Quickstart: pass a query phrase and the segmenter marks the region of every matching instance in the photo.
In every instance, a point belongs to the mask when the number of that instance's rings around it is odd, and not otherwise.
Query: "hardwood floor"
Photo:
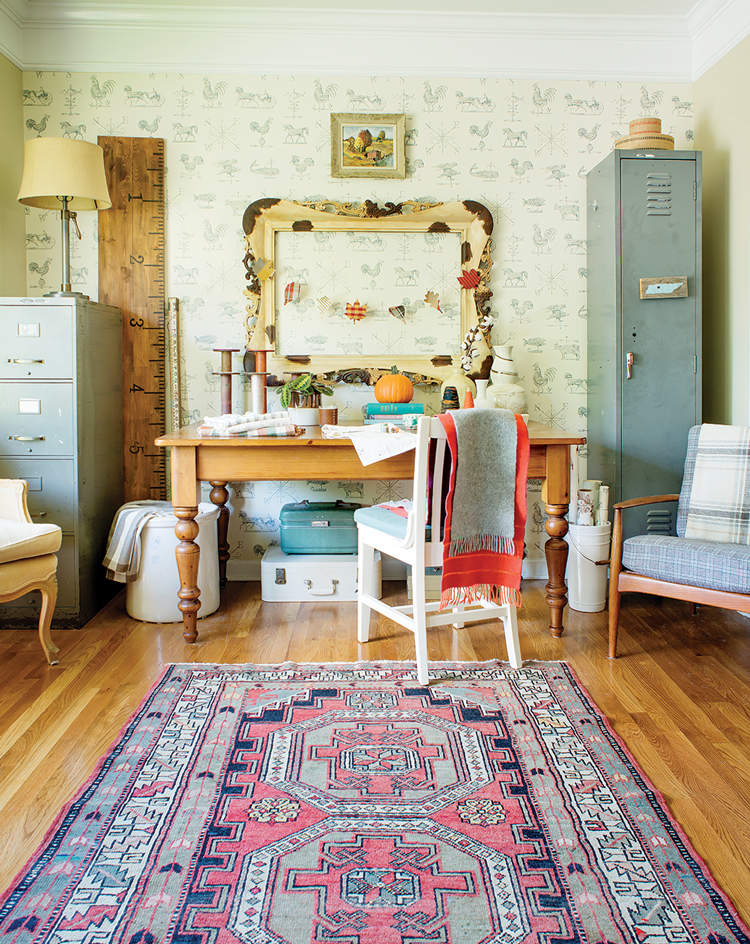
[[[223,593],[221,611],[199,622],[199,643],[186,645],[179,624],[143,624],[127,617],[123,592],[82,630],[52,633],[61,650],[58,667],[45,664],[35,631],[0,631],[0,886],[5,889],[37,847],[62,806],[75,792],[169,662],[259,663],[397,660],[414,661],[412,638],[403,629],[381,619],[370,643],[360,646],[356,640],[356,604],[262,604],[259,583],[231,583]],[[554,640],[547,631],[548,617],[542,581],[524,581],[524,608],[518,612],[521,644],[525,660],[566,660],[643,770],[665,798],[670,810],[745,922],[750,921],[750,617],[704,606],[691,618],[688,604],[632,594],[623,598],[618,660],[607,660],[607,615],[566,612],[564,637]],[[476,661],[506,657],[503,639],[495,624],[479,624],[464,630],[431,630],[428,643],[430,659]],[[403,594],[400,584],[385,584],[387,594]]]

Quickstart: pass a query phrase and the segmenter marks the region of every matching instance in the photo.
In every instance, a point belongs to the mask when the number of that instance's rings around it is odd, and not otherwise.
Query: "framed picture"
[[[331,118],[331,176],[342,178],[406,178],[405,146],[405,114],[368,114],[332,113]]]

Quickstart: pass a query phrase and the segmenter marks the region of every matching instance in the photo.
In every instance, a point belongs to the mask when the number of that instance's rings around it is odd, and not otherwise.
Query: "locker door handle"
[[[632,379],[632,370],[634,362],[634,355],[632,352],[628,352],[626,356],[627,375],[627,379]]]

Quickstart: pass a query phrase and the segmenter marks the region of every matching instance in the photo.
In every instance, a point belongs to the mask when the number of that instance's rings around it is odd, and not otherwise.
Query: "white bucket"
[[[175,553],[179,541],[174,531],[178,519],[173,515],[151,517],[145,524],[140,534],[141,554],[139,573],[136,580],[126,584],[126,610],[130,617],[144,622],[167,623],[182,621],[182,614],[178,608],[178,593],[180,585]],[[210,615],[218,609],[220,601],[218,558],[217,520],[220,508],[212,503],[204,502],[199,505],[199,512],[195,520],[200,529],[195,542],[201,549],[198,572],[198,583],[201,607],[198,611],[198,618]]]
[[[606,604],[611,523],[599,526],[570,525],[566,539],[570,545],[566,574],[568,591],[568,602],[571,609],[584,612],[598,612],[605,609]]]

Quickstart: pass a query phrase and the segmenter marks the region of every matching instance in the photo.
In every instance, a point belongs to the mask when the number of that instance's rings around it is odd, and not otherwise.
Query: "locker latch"
[[[285,585],[287,581],[286,580],[285,568],[276,568],[275,574],[276,572],[275,583],[278,585]]]

